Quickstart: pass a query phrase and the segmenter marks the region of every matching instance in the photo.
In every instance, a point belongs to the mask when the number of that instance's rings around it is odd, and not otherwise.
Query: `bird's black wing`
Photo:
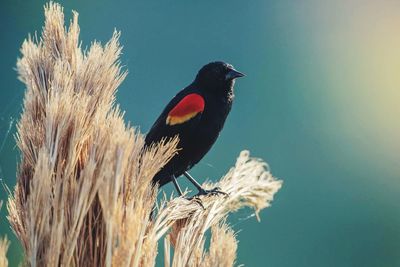
[[[150,145],[153,143],[158,142],[163,138],[171,138],[177,135],[192,131],[198,124],[201,118],[202,112],[204,108],[204,99],[201,95],[190,90],[184,90],[179,93],[169,102],[146,136],[145,140],[146,146]],[[178,116],[171,116],[176,115]]]

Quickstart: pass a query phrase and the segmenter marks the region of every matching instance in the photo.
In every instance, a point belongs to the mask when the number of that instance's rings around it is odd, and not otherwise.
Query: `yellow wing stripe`
[[[190,112],[192,113],[188,113],[183,116],[168,116],[166,120],[166,123],[169,125],[174,125],[183,123],[191,119],[196,116],[199,112]]]

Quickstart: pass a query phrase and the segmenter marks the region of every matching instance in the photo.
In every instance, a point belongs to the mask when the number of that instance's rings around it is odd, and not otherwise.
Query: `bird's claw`
[[[203,204],[202,200],[200,199],[201,198],[195,197],[193,198],[195,202],[201,206],[203,210],[205,210],[205,206]]]
[[[225,192],[221,191],[221,188],[219,187],[215,187],[215,188],[207,190],[208,189],[201,189],[197,195],[194,197],[204,196],[213,195],[217,195],[221,194],[222,195],[227,196],[229,195]]]
[[[205,209],[205,207],[201,199],[196,195],[195,196],[186,198],[187,200],[196,202],[199,206],[201,206],[204,211]]]
[[[221,191],[221,188],[217,187],[216,187],[212,189],[201,189],[198,194],[194,195],[193,197],[187,198],[188,200],[192,201],[192,200],[196,202],[198,204],[205,210],[205,207],[200,196],[212,196],[221,194],[222,195],[227,196],[229,195],[225,192]]]

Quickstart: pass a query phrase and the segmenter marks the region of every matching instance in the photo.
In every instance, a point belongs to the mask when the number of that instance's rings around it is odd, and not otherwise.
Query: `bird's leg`
[[[184,174],[187,179],[197,188],[199,192],[201,191],[205,191],[204,190],[200,184],[186,171],[185,170]]]
[[[177,181],[175,176],[173,174],[172,176],[172,180],[175,187],[178,192],[179,196],[182,196],[183,194],[181,189]]]
[[[175,176],[173,174],[172,176],[172,180],[176,189],[178,192],[179,196],[182,196],[183,194],[181,189],[177,181]],[[202,203],[199,199],[195,199],[196,202],[204,209],[205,209],[204,205]],[[192,198],[188,198],[189,200]]]
[[[226,195],[228,194],[222,191],[221,191],[219,187],[214,188],[209,190],[204,189],[186,170],[184,173],[184,174],[187,179],[197,188],[199,192],[196,196],[204,195],[208,195],[210,194],[212,195],[217,194],[221,194]]]

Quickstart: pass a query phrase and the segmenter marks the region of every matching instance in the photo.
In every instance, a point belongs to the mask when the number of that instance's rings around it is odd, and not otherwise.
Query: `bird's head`
[[[221,91],[231,90],[234,84],[234,79],[245,76],[244,74],[234,69],[234,67],[227,63],[218,61],[216,62],[212,62],[202,67],[198,73],[196,77],[195,82],[203,86],[203,90],[223,90]]]

